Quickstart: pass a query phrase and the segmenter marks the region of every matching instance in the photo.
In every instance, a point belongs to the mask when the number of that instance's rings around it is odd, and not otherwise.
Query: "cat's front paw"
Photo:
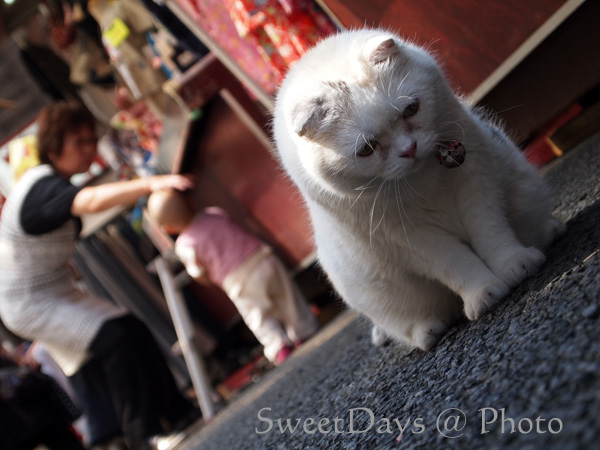
[[[537,273],[546,261],[545,255],[538,249],[534,247],[527,248],[523,247],[508,255],[500,266],[494,273],[502,279],[510,288],[514,288],[527,278]]]
[[[431,317],[420,322],[414,325],[412,333],[412,342],[419,348],[424,351],[429,351],[436,345],[447,332],[449,328],[447,324],[440,320],[434,317]]]
[[[502,300],[510,291],[509,286],[500,279],[498,278],[491,282],[469,294],[463,296],[464,307],[464,311],[467,318],[472,321],[478,319]]]
[[[387,344],[392,340],[385,331],[376,325],[373,325],[371,336],[371,340],[372,344],[379,347],[383,346]]]
[[[549,244],[556,240],[566,233],[567,225],[560,220],[552,216],[551,216],[546,224],[548,236],[549,236],[548,243]]]

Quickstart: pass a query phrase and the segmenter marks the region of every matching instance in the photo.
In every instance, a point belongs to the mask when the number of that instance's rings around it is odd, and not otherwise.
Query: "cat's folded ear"
[[[369,60],[370,64],[376,65],[395,58],[399,55],[400,51],[398,46],[392,37],[380,43],[371,54]]]
[[[314,137],[321,128],[322,124],[328,113],[329,107],[327,106],[325,97],[321,96],[300,103],[296,105],[292,112],[292,123],[293,129],[299,136],[311,139]]]

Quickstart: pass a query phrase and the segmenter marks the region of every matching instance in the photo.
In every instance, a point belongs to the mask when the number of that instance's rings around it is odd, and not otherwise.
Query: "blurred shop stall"
[[[16,177],[37,162],[34,119],[42,105],[61,99],[82,101],[99,121],[99,156],[94,171],[79,178],[79,184],[128,179],[166,172],[193,173],[197,183],[191,197],[198,208],[217,205],[274,249],[294,275],[304,274],[314,261],[311,232],[301,199],[272,156],[269,123],[274,94],[286,71],[312,45],[338,28],[314,1],[300,0],[263,1],[61,0],[16,0],[16,8],[0,7],[0,124],[0,208]],[[170,251],[170,237],[165,248],[155,245],[161,231],[143,225],[143,201],[133,207],[86,219],[74,264],[83,286],[129,309],[148,324],[165,352],[182,387],[189,387],[189,379],[160,285],[149,264],[158,256],[165,258],[174,274],[179,273],[180,287],[193,320],[196,346],[208,363],[210,378],[216,386],[245,364],[244,374],[261,372],[265,366],[258,344],[227,297],[218,289],[205,288],[181,276],[181,267]],[[309,301],[329,290],[321,279],[304,292]],[[229,396],[242,385],[229,382],[226,389]],[[257,378],[243,376],[243,385]]]

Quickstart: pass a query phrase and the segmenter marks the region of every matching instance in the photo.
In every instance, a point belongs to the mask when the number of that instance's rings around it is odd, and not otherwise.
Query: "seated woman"
[[[97,146],[94,118],[82,105],[60,102],[44,107],[39,116],[38,151],[41,164],[28,170],[18,182],[8,197],[2,212],[0,227],[0,317],[8,329],[24,339],[41,342],[66,374],[71,377],[78,397],[87,398],[86,389],[92,389],[85,380],[101,377],[108,387],[118,422],[131,449],[151,448],[156,436],[165,432],[164,423],[176,424],[197,410],[181,395],[153,337],[143,323],[108,301],[80,291],[72,281],[68,264],[81,226],[80,217],[85,214],[105,210],[114,206],[131,204],[139,197],[164,188],[184,190],[192,186],[191,180],[182,176],[164,175],[129,181],[79,188],[69,182],[71,176],[88,170],[96,154]],[[94,417],[94,406],[84,402],[80,404],[89,418]]]

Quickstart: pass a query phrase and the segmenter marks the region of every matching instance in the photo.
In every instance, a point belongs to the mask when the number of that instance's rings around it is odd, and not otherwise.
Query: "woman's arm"
[[[78,192],[73,201],[71,207],[71,214],[74,216],[81,216],[88,213],[93,213],[103,211],[115,206],[133,204],[139,197],[147,195],[157,190],[166,189],[174,189],[182,191],[193,187],[193,182],[191,176],[175,175],[159,175],[150,177],[128,181],[109,183],[97,186],[84,187]]]

